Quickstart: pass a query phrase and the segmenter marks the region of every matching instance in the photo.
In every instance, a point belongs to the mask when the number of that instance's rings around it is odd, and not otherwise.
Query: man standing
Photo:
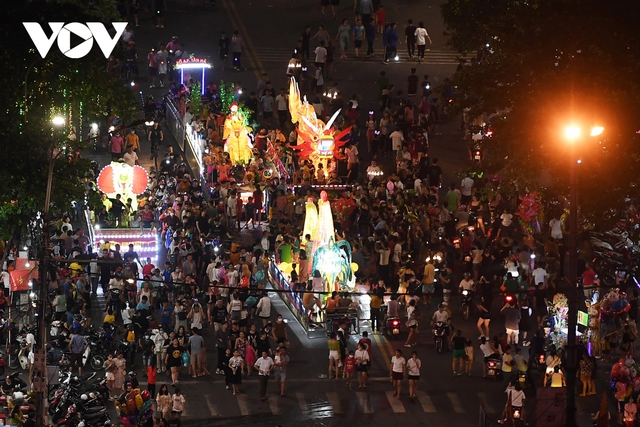
[[[225,31],[222,30],[220,38],[218,42],[218,50],[220,62],[222,67],[222,71],[224,71],[226,66],[229,52],[230,41],[227,37]]]
[[[407,45],[407,49],[409,57],[409,60],[413,60],[414,52],[415,54],[416,37],[415,33],[417,28],[413,24],[412,19],[408,19],[408,24],[405,30],[405,41]]]
[[[327,55],[327,51],[325,47],[325,42],[324,40],[320,40],[319,45],[315,50],[315,65],[322,70],[323,76],[324,74],[324,66],[326,59]]]
[[[231,42],[231,46],[233,57],[233,69],[236,71],[242,71],[241,64],[241,60],[242,46],[243,42],[238,30],[235,30],[233,34]]]
[[[461,183],[460,189],[461,193],[461,204],[468,206],[472,199],[472,190],[474,185],[474,181],[471,177],[469,172],[463,179]]]
[[[133,146],[128,146],[127,149],[126,153],[124,154],[123,159],[125,163],[132,167],[138,164],[138,157],[134,150]]]
[[[288,116],[288,96],[286,93],[285,89],[282,88],[279,95],[275,99],[277,106],[279,123],[281,128],[284,129]]]
[[[435,268],[433,259],[430,257],[427,262],[424,269],[422,283],[423,301],[423,305],[429,305],[431,302],[432,296],[435,291]]]
[[[155,56],[155,58],[158,68],[157,70],[158,74],[159,83],[161,88],[164,87],[164,79],[166,75],[167,71],[168,52],[166,51],[166,47],[162,44]]]
[[[304,58],[308,60],[310,55],[310,44],[311,34],[310,36],[311,30],[311,26],[307,25],[304,31],[301,36],[302,48],[302,53]]]
[[[275,377],[277,385],[278,391],[281,396],[285,396],[285,391],[286,371],[289,361],[289,357],[286,353],[286,349],[283,347],[280,348],[275,357]]]
[[[203,338],[200,334],[200,330],[197,328],[191,328],[192,335],[189,339],[189,345],[188,350],[192,367],[193,379],[203,375],[202,371],[201,360],[201,352],[206,351]]]
[[[373,13],[375,12],[374,9],[373,5],[372,0],[361,0],[361,11],[360,11],[356,11],[356,15],[360,12],[362,21],[362,24],[366,26],[368,24],[371,22]]]
[[[83,367],[82,357],[87,345],[87,341],[82,334],[71,334],[71,337],[69,345],[69,349],[71,352],[69,369],[72,373],[74,365],[78,367],[78,375],[81,376],[82,374],[82,365]]]
[[[152,48],[148,55],[148,69],[150,84],[150,88],[155,88],[155,80],[158,73],[158,65],[156,57],[156,53],[154,48]]]
[[[519,327],[519,323],[521,318],[521,312],[516,306],[513,300],[511,302],[507,302],[501,310],[505,317],[505,324],[507,339],[507,344],[518,344]]]
[[[230,333],[228,330],[228,323],[227,322],[220,324],[220,329],[216,333],[216,341],[218,352],[218,362],[216,372],[216,374],[220,375],[224,375],[225,370],[225,366],[224,362],[226,350],[230,348]]]
[[[426,41],[429,40],[429,43],[432,44],[432,41],[429,36],[426,29],[424,28],[424,24],[421,20],[418,25],[418,27],[415,31],[414,36],[415,34],[415,42],[417,43],[419,60],[420,62],[424,60],[424,57],[426,45]]]
[[[275,366],[273,359],[271,359],[266,351],[263,351],[261,357],[255,362],[254,367],[259,373],[260,387],[260,395],[261,401],[266,401],[266,391],[270,373],[274,370]]]

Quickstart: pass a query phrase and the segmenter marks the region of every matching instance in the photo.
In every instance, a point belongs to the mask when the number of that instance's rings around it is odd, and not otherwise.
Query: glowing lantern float
[[[148,184],[148,175],[146,171],[143,167],[136,165],[133,167],[125,163],[113,162],[103,168],[98,177],[97,182],[98,188],[104,193],[110,196],[120,193],[124,200],[143,193],[146,189]]]

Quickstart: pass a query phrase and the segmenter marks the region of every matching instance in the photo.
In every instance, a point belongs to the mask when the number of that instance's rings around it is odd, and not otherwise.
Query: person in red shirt
[[[141,233],[143,233],[145,228],[152,229],[154,228],[154,212],[150,208],[149,204],[145,204],[144,209],[140,210],[139,212],[141,220]]]
[[[370,338],[368,338],[368,333],[369,332],[365,331],[362,333],[362,337],[359,341],[359,343],[362,343],[367,351],[369,356],[369,360],[372,360],[372,342]]]
[[[152,258],[148,257],[145,264],[142,269],[143,277],[151,277],[152,273],[155,268],[154,264],[152,264],[151,259]]]
[[[151,396],[156,396],[156,377],[157,373],[156,362],[154,357],[150,358],[150,363],[147,367],[147,376],[148,384],[147,389]]]
[[[353,372],[355,372],[356,366],[356,361],[353,350],[349,351],[348,357],[346,358],[344,363],[345,367],[345,371],[347,378],[347,385],[350,391],[352,387],[352,380]]]
[[[597,275],[593,268],[590,264],[587,264],[586,269],[583,273],[582,276],[582,283],[584,288],[586,288],[594,286],[594,285],[599,286],[600,284],[599,278],[597,278]]]

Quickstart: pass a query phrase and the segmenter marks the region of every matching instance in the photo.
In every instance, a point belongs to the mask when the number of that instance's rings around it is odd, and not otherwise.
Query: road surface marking
[[[372,410],[368,394],[364,392],[356,392],[356,396],[361,407],[364,413],[367,414],[373,413],[373,408]]]
[[[334,414],[343,414],[342,409],[338,398],[338,394],[335,392],[327,392],[326,394],[329,402],[330,402]]]
[[[216,417],[220,415],[217,411],[215,405],[213,404],[212,397],[210,394],[206,394],[205,397],[207,405],[212,416]]]
[[[247,399],[247,396],[243,394],[237,394],[236,396],[239,408],[242,415],[245,416],[250,414],[249,405],[249,403]]]
[[[384,339],[383,337],[381,338],[380,335],[375,334],[377,335],[373,335],[374,341],[376,342],[376,346],[379,350],[386,365],[389,370],[391,369],[390,356],[387,355],[386,350],[384,345],[382,344],[381,339]]]
[[[435,407],[429,395],[424,392],[420,391],[417,392],[418,398],[418,399],[425,413],[433,413],[437,412]]]
[[[465,411],[461,404],[461,403],[456,393],[451,392],[447,392],[449,393],[446,393],[448,397],[451,402],[453,408],[456,413],[464,413]]]
[[[268,402],[270,407],[270,409],[273,415],[280,415],[280,411],[278,405],[277,397],[273,396],[272,396],[268,398]]]
[[[227,0],[222,0],[223,8],[226,10],[229,20],[234,27],[242,31],[242,28],[236,23],[240,21],[240,17],[236,15],[235,8],[232,11],[231,7],[232,3],[227,2]],[[243,49],[243,53],[245,53],[245,56],[249,61],[258,80],[260,80],[260,73],[257,65],[254,59],[254,55],[257,60],[257,54],[256,56],[251,44],[251,46],[247,44],[248,49]],[[242,34],[243,38],[246,43],[250,43],[249,42],[248,34]]]
[[[243,23],[239,14],[236,9],[235,5],[233,1],[229,1],[228,3],[235,16],[236,20],[239,25],[239,29],[242,34],[244,41],[247,45],[249,49],[243,49],[244,52],[247,52],[249,57],[253,57],[252,64],[255,62],[257,66],[255,72],[256,76],[260,79],[260,74],[265,72],[264,67],[256,53],[252,42],[248,32]]]
[[[296,393],[296,397],[300,408],[303,413],[308,413],[308,406],[305,400],[304,395],[303,393]]]
[[[399,397],[392,395],[395,393],[392,391],[385,391],[386,395],[389,402],[394,413],[402,413],[406,412],[404,407],[402,403],[399,398]]]
[[[478,392],[477,394],[480,399],[482,400],[484,408],[487,413],[494,414],[498,412],[488,403],[487,393],[483,392]]]

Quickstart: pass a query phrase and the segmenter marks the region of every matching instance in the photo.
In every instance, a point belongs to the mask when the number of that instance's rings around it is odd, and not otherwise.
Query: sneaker
[[[150,85],[150,88],[155,88],[155,85]]]
[[[160,25],[157,25],[154,27],[159,28],[160,28]]]
[[[160,28],[164,28],[164,25],[161,25]]]
[[[231,387],[227,385],[225,388],[227,389],[225,390],[229,390],[230,388]]]
[[[165,87],[164,86],[163,82],[161,82],[160,85],[161,88]]]
[[[406,344],[403,346],[407,347],[411,347],[411,344]]]

